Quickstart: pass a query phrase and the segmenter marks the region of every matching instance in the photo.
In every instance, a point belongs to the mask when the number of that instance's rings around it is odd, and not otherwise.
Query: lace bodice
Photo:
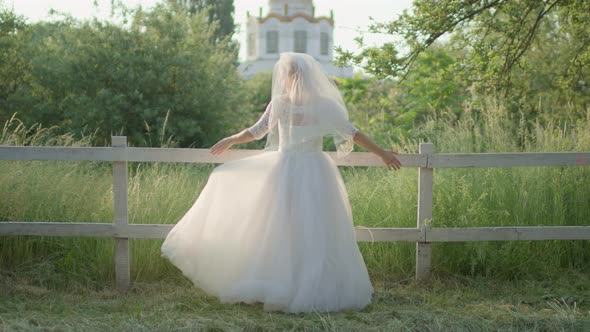
[[[302,151],[322,151],[322,138],[313,136],[310,133],[314,132],[312,125],[300,126],[290,124],[286,121],[287,117],[279,116],[278,123],[272,125],[278,125],[279,139],[279,150],[289,151],[293,150]],[[254,138],[258,140],[264,137],[272,127],[270,123],[271,103],[269,103],[265,111],[256,123],[247,129],[252,134]],[[354,136],[358,130],[354,125],[347,121],[336,125],[338,131]]]

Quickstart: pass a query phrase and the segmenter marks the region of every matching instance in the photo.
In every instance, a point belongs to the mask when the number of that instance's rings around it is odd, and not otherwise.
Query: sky
[[[391,21],[401,14],[403,10],[411,7],[412,0],[315,0],[316,16],[329,16],[331,8],[334,12],[335,25],[334,32],[334,45],[342,47],[346,50],[354,50],[358,47],[353,39],[363,34],[366,43],[370,45],[378,45],[386,41],[392,40],[390,35],[370,34],[366,31],[371,22],[370,17],[378,21]],[[26,17],[30,23],[48,19],[50,9],[54,9],[60,12],[69,13],[74,17],[82,19],[96,17],[105,19],[109,17],[111,0],[0,0],[0,4],[14,9],[15,12]],[[251,15],[258,15],[259,7],[263,7],[263,16],[268,12],[268,0],[234,0],[235,11],[234,20],[238,27],[238,31],[234,38],[238,40],[242,46],[240,50],[240,59],[245,59],[245,28],[246,12],[250,11]],[[140,5],[144,8],[148,8],[161,0],[123,0],[124,4],[130,7],[134,7]],[[97,4],[98,8],[93,4]]]

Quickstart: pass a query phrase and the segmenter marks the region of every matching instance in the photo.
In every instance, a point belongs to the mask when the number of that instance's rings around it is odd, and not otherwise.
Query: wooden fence
[[[76,161],[111,161],[113,169],[114,223],[52,222],[37,222],[15,221],[0,222],[0,235],[61,236],[90,237],[111,237],[115,239],[115,257],[116,287],[121,290],[126,290],[130,287],[129,238],[144,238],[163,239],[172,228],[173,224],[129,224],[127,202],[127,162],[172,162],[219,163],[264,153],[258,150],[231,150],[219,156],[212,156],[207,149],[194,149],[127,147],[126,136],[112,136],[112,147],[24,147],[0,146],[0,160],[53,160]],[[563,166],[588,166],[590,162],[590,152],[556,153],[494,153],[446,154],[434,153],[433,143],[420,143],[418,154],[401,154],[399,158],[403,167],[419,167],[417,228],[356,228],[357,241],[382,242],[404,241],[416,243],[416,278],[419,282],[430,276],[431,242],[488,241],[548,240],[590,240],[590,226],[491,227],[439,228],[432,228],[429,222],[432,218],[433,190],[433,168]],[[353,152],[345,158],[337,159],[334,153],[328,152],[339,166],[363,166],[382,167],[381,159],[367,152]]]

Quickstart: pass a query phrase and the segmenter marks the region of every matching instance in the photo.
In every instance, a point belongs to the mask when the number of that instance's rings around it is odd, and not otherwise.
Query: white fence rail
[[[112,147],[28,147],[0,146],[0,160],[111,161],[113,166],[114,218],[113,223],[0,221],[0,235],[19,236],[25,235],[32,236],[110,237],[115,239],[115,268],[117,289],[126,290],[130,287],[129,238],[164,239],[174,225],[168,224],[128,224],[127,189],[127,162],[174,162],[219,163],[264,153],[258,150],[231,150],[219,156],[212,156],[207,149],[149,148],[127,147],[126,136],[112,136]],[[436,154],[432,143],[420,143],[419,154],[401,154],[399,158],[403,167],[419,167],[417,228],[376,228],[356,227],[357,241],[370,242],[386,242],[403,241],[416,243],[416,280],[423,280],[430,276],[431,242],[492,241],[547,240],[590,240],[590,226],[491,227],[441,228],[431,228],[428,222],[432,217],[433,185],[433,168],[507,167],[556,166],[590,166],[590,152],[556,153],[483,153],[461,154]],[[382,166],[381,160],[368,152],[354,152],[342,159],[337,159],[335,153],[327,152],[339,166]]]

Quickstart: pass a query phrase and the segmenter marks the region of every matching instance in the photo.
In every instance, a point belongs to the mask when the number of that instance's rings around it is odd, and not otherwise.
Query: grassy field
[[[73,287],[67,290],[57,290],[30,284],[16,276],[2,278],[0,285],[0,331],[238,331],[482,331],[590,331],[590,287],[582,274],[571,271],[559,278],[543,281],[500,281],[488,278],[467,278],[459,276],[448,276],[434,279],[429,285],[418,287],[410,280],[389,283],[377,282],[372,304],[363,310],[334,313],[287,314],[275,312],[263,312],[261,304],[221,304],[214,298],[206,295],[185,281],[137,282],[126,296],[110,289],[92,290],[86,287]]]
[[[590,241],[546,241],[433,243],[433,274],[437,278],[429,288],[416,288],[413,284],[415,245],[411,243],[360,243],[361,250],[377,292],[372,306],[361,313],[298,316],[262,313],[259,306],[224,306],[193,289],[176,268],[160,257],[159,250],[162,240],[131,240],[132,278],[136,287],[126,296],[118,296],[114,291],[113,239],[32,237],[0,237],[0,276],[2,280],[2,296],[0,304],[0,327],[7,330],[103,330],[105,326],[116,326],[118,330],[225,329],[272,330],[274,325],[285,330],[355,330],[359,329],[440,330],[513,330],[578,331],[588,320],[590,261]],[[590,167],[536,167],[527,168],[435,170],[433,227],[567,225],[588,225],[590,218]],[[111,222],[113,218],[112,203],[112,182],[110,162],[0,161],[0,220],[27,221]],[[476,121],[469,117],[458,123],[429,122],[422,128],[421,139],[434,142],[437,152],[561,151],[590,151],[590,120],[567,128],[537,126],[524,130],[506,125],[501,112],[495,110]],[[129,217],[131,223],[175,223],[194,202],[214,166],[165,163],[129,163]],[[370,227],[416,227],[417,171],[413,168],[390,173],[383,168],[341,168],[348,191],[356,225]],[[0,145],[86,145],[85,140],[74,140],[72,135],[53,136],[51,130],[26,128],[9,124],[3,130]],[[409,153],[417,152],[417,140],[406,140],[394,148]]]

